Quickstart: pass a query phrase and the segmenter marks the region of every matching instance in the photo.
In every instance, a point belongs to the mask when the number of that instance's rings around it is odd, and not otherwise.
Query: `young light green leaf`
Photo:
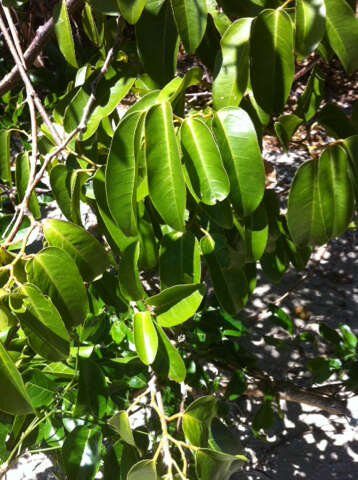
[[[263,198],[265,183],[265,176],[264,167],[257,139],[255,128],[248,114],[242,108],[227,107],[215,113],[213,121],[213,130],[220,149],[226,171],[229,177],[231,189],[230,192],[230,198],[237,213],[242,216],[248,216],[257,208]]]
[[[100,426],[76,426],[67,437],[62,448],[62,455],[65,472],[68,480],[93,480],[100,466],[102,441],[102,434]]]
[[[344,0],[325,0],[326,12],[326,29],[328,38],[330,45],[338,57],[345,69],[347,74],[350,75],[358,68],[357,46],[358,42],[358,21],[355,16],[355,14],[349,4]]]
[[[28,152],[24,152],[19,154],[16,159],[15,182],[19,199],[20,203],[24,198],[29,178],[30,172],[30,166]],[[33,191],[30,198],[29,203],[29,209],[36,220],[41,217],[40,209],[35,192]]]
[[[67,326],[73,326],[81,324],[85,318],[88,311],[88,300],[82,279],[76,265],[71,257],[63,250],[56,247],[48,247],[36,254],[26,265],[26,269],[28,281],[39,287],[42,292],[50,297],[60,313],[62,318]]]
[[[0,131],[0,180],[4,182],[10,186],[12,185],[11,171],[10,164],[10,131],[2,129]]]
[[[138,265],[137,267],[140,251],[139,241],[136,241],[128,246],[123,253],[122,258],[119,264],[119,281],[121,293],[127,300],[131,301],[140,300],[146,296],[139,278],[138,269]]]
[[[129,236],[135,236],[137,233],[136,189],[137,179],[137,168],[135,156],[135,133],[143,112],[135,112],[125,117],[120,123],[114,133],[107,161],[106,174],[106,191],[108,206],[113,218],[124,233]]]
[[[159,325],[163,327],[172,327],[185,322],[195,314],[202,300],[204,293],[204,289],[202,284],[187,284],[185,285],[177,285],[163,290],[158,294],[147,299],[147,303],[156,307],[156,319]]]
[[[210,424],[217,413],[217,399],[212,396],[202,396],[197,399],[186,408],[182,417],[182,426],[185,436],[189,442],[191,444],[195,446],[205,448],[208,444]]]
[[[14,294],[15,300],[20,301],[24,307],[24,312],[17,312],[17,317],[19,318],[21,326],[25,333],[32,349],[41,356],[51,361],[61,361],[66,360],[69,355],[70,349],[70,338],[58,311],[49,298],[45,297],[39,288],[34,285],[29,284],[25,284],[15,290]]]
[[[120,11],[125,20],[130,24],[133,25],[137,23],[142,13],[144,7],[146,3],[146,0],[117,0]]]
[[[141,460],[132,467],[128,473],[127,480],[157,480],[156,466],[154,460]]]
[[[145,151],[147,166],[148,182],[149,194],[154,206],[166,223],[176,230],[181,231],[184,229],[184,218],[186,199],[185,183],[181,165],[178,147],[173,124],[172,109],[170,103],[166,102],[161,103],[152,107],[147,114],[145,122]]]
[[[221,306],[230,314],[236,314],[242,309],[247,300],[248,292],[248,283],[242,266],[231,260],[230,255],[230,251],[225,238],[219,234],[212,235],[207,234],[201,239],[200,246],[203,254],[208,264],[211,278],[216,296]]]
[[[192,233],[188,232],[183,233],[179,232],[171,232],[163,236],[161,243],[159,254],[159,269],[161,288],[164,289],[176,285],[184,284],[199,283],[201,270],[199,246],[196,238]]]
[[[230,25],[224,34],[220,42],[222,59],[219,72],[213,83],[213,104],[216,109],[228,106],[238,106],[247,88],[249,76],[249,41],[252,19],[250,18],[240,18]]]
[[[60,248],[67,252],[74,260],[78,268],[80,273],[85,281],[90,282],[103,273],[109,265],[109,258],[107,253],[97,239],[80,226],[65,221],[54,219],[49,219],[45,221],[43,228],[44,235],[49,245]]]
[[[88,414],[100,419],[105,415],[107,406],[108,392],[106,381],[103,373],[100,367],[93,360],[79,356],[78,358],[79,370],[79,383],[77,399],[75,410],[75,415],[79,417]]]
[[[188,117],[183,123],[180,131],[182,148],[184,159],[192,186],[195,193],[202,202],[209,205],[216,204],[217,201],[222,201],[228,196],[230,189],[229,179],[224,168],[219,150],[209,129],[202,120]]]
[[[303,57],[305,57],[312,53],[317,48],[325,33],[326,21],[326,9],[324,0],[296,0],[296,15],[295,20],[296,28],[295,47],[297,52]]]
[[[253,92],[256,100],[260,107],[268,113],[273,114],[279,114],[283,109],[291,89],[294,72],[294,58],[293,31],[292,22],[288,14],[282,9],[272,10],[268,9],[261,12],[253,22],[250,39],[250,54],[251,58],[250,67],[250,76]]]
[[[154,80],[158,87],[162,87],[173,78],[176,68],[178,45],[178,36],[171,9],[170,2],[153,0],[147,0],[147,2],[140,19],[136,25],[136,38],[138,50],[146,73]]]
[[[207,9],[206,0],[171,0],[171,3],[174,15],[175,22],[183,45],[187,53],[194,53],[197,48],[200,44],[205,33],[207,21]]]
[[[157,333],[152,320],[150,312],[146,311],[147,312],[137,312],[134,316],[133,326],[134,334],[134,340],[137,353],[142,362],[146,365],[150,365],[155,359],[157,353],[158,345],[158,338]]]
[[[159,334],[159,346],[156,361],[153,366],[155,371],[157,365],[160,370],[160,372],[168,376],[172,380],[180,383],[184,381],[186,376],[186,368],[183,360],[177,349],[171,342],[164,332],[164,330],[159,326],[157,326],[157,331]]]
[[[66,0],[62,0],[55,6],[53,14],[54,22],[54,27],[59,47],[61,52],[65,58],[68,63],[73,67],[78,68],[78,64],[76,58],[74,43],[71,26],[66,4]]]
[[[346,153],[340,146],[335,145],[326,149],[319,159],[311,160],[305,163],[298,169],[291,186],[288,202],[287,220],[290,233],[295,244],[299,246],[310,245],[320,245],[343,233],[351,219],[353,211],[353,190],[348,171],[348,162]]]
[[[136,447],[136,445],[133,434],[130,424],[128,415],[127,411],[120,411],[108,420],[109,425],[121,436],[122,440],[132,446]]]
[[[0,410],[13,415],[22,415],[34,413],[30,397],[26,389],[21,376],[8,353],[0,341],[0,388],[2,392],[6,392],[6,394],[0,395]]]

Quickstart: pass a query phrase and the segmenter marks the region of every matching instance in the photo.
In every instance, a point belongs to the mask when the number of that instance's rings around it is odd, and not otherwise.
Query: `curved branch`
[[[45,24],[38,28],[37,32],[31,43],[24,53],[24,58],[27,66],[29,69],[43,48],[50,39],[54,33],[54,22],[52,17]],[[1,79],[0,84],[0,96],[4,95],[6,92],[14,87],[20,79],[20,75],[18,67],[14,66],[10,72]],[[67,0],[66,4],[69,14],[74,13],[84,2],[84,0]]]

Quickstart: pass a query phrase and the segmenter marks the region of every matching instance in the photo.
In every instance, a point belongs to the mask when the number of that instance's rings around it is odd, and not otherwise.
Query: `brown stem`
[[[37,32],[31,43],[24,53],[24,58],[28,69],[32,65],[43,48],[53,35],[54,31],[54,22],[52,16],[46,23],[37,29]],[[9,90],[13,88],[17,84],[20,79],[20,73],[17,64],[0,82],[0,96],[4,95]],[[73,14],[84,2],[84,0],[67,0],[66,4],[69,14]]]

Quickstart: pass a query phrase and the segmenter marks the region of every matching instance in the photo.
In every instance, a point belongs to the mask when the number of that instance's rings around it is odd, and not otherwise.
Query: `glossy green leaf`
[[[181,231],[184,229],[184,218],[186,199],[185,183],[181,165],[178,147],[173,124],[172,111],[170,103],[164,102],[152,107],[147,114],[145,122],[145,139],[146,145],[145,150],[147,166],[148,182],[149,194],[154,206],[166,223],[176,230]]]
[[[280,141],[284,151],[287,152],[289,143],[290,143],[292,137],[296,131],[303,121],[301,118],[294,114],[287,114],[289,115],[284,115],[279,118],[277,122],[275,122],[274,127],[276,134]]]
[[[150,312],[146,311],[147,312],[137,312],[134,316],[133,326],[134,332],[134,340],[137,353],[142,362],[147,365],[152,364],[156,356],[158,347],[158,338],[157,333],[152,320]]]
[[[93,360],[79,356],[78,358],[79,374],[79,383],[77,399],[75,411],[75,416],[82,416],[86,414],[92,415],[98,418],[102,418],[106,412],[108,393],[105,377],[100,367]]]
[[[351,173],[351,177],[355,195],[356,203],[358,202],[358,135],[354,135],[344,140],[343,145],[347,152],[348,156],[349,165]]]
[[[208,218],[216,224],[224,229],[229,229],[229,230],[233,228],[233,211],[230,202],[228,198],[221,202],[218,202],[214,205],[206,205],[202,203],[199,204],[200,210],[202,210]]]
[[[159,325],[163,327],[171,327],[183,323],[193,316],[197,310],[202,300],[204,293],[204,289],[202,284],[187,284],[173,286],[161,291],[160,293],[147,299],[147,303],[156,307],[156,319]]]
[[[34,370],[31,375],[30,379],[26,384],[26,388],[34,408],[38,408],[50,405],[54,399],[57,387],[56,383],[47,375],[38,370]]]
[[[138,126],[142,113],[136,112],[125,117],[120,123],[114,133],[107,161],[106,174],[106,190],[108,206],[113,218],[124,233],[129,236],[135,236],[137,233],[136,189],[137,179],[137,168],[135,156],[135,132]]]
[[[68,134],[75,129],[79,124],[82,118],[85,107],[89,99],[90,93],[90,89],[88,83],[87,83],[77,91],[77,92],[73,97],[70,102],[66,107],[63,121],[65,130]]]
[[[188,53],[194,53],[197,48],[200,44],[206,30],[207,18],[207,9],[206,0],[171,0],[171,3],[174,15],[175,23],[185,50]]]
[[[198,241],[192,233],[188,232],[183,233],[179,232],[170,232],[162,237],[159,255],[159,269],[161,288],[164,289],[175,285],[196,283],[200,282],[201,267],[200,262],[200,255]]]
[[[264,253],[268,238],[268,220],[266,210],[263,204],[262,204],[246,219],[245,224],[245,237],[246,255],[248,260],[255,261],[259,260]]]
[[[82,25],[85,32],[87,36],[96,46],[100,47],[102,43],[103,39],[103,28],[100,32],[96,22],[96,18],[92,10],[91,6],[86,2],[82,11]]]
[[[336,145],[325,150],[319,159],[311,160],[305,163],[298,169],[291,186],[288,203],[287,222],[292,239],[298,246],[311,245],[322,245],[332,238],[343,233],[351,219],[353,211],[353,191],[351,181],[349,177],[347,156],[340,146]]]
[[[136,446],[132,430],[131,428],[127,411],[120,411],[108,420],[109,425],[119,434],[123,441],[135,447]]]
[[[139,242],[134,242],[128,246],[124,252],[121,260],[119,264],[119,281],[121,293],[127,300],[132,301],[139,300],[146,296],[139,278],[137,263],[139,258]]]
[[[73,326],[81,324],[85,318],[88,311],[88,302],[86,293],[82,279],[76,265],[70,256],[64,251],[56,247],[48,247],[36,254],[26,266],[26,270],[29,282],[38,286],[43,293],[49,296],[60,313],[62,318],[67,326]]]
[[[325,33],[326,21],[326,9],[324,0],[296,0],[296,15],[295,20],[296,28],[295,47],[297,52],[303,57],[305,57],[312,53],[317,48]]]
[[[241,310],[246,302],[248,293],[248,283],[242,265],[238,264],[230,258],[230,250],[223,235],[217,234],[211,236],[207,234],[201,239],[200,246],[209,268],[210,275],[216,296],[221,306],[230,314],[236,314]]]
[[[0,390],[7,393],[0,396],[0,410],[13,415],[21,415],[34,413],[30,397],[25,387],[21,376],[11,358],[0,341]]]
[[[15,183],[20,203],[24,198],[29,178],[30,172],[30,166],[28,152],[24,152],[19,154],[16,158]],[[35,192],[33,191],[30,197],[28,208],[36,220],[41,217],[40,209]]]
[[[23,305],[23,311],[16,312],[19,319],[21,326],[25,333],[32,349],[41,356],[51,361],[59,361],[66,360],[69,355],[70,347],[70,338],[58,311],[49,298],[45,297],[39,288],[34,285],[29,284],[25,284],[15,290],[14,295]]]
[[[157,330],[159,334],[159,347],[156,359],[156,363],[158,362],[160,363],[159,367],[161,372],[165,370],[165,374],[172,380],[180,383],[184,381],[186,376],[186,368],[183,360],[177,349],[171,342],[164,332],[164,330],[159,326],[157,326]],[[156,365],[154,363],[153,368],[155,369]]]
[[[7,184],[11,186],[12,184],[11,172],[10,163],[10,131],[2,129],[0,131],[0,180]]]
[[[123,444],[122,440],[119,440],[110,447],[107,451],[106,455],[104,459],[103,470],[103,480],[127,480],[127,475],[130,469],[138,460],[137,449],[127,444]]]
[[[80,226],[64,221],[55,219],[49,219],[45,221],[43,228],[44,235],[49,245],[60,248],[67,252],[74,260],[80,273],[85,281],[90,282],[103,273],[109,265],[109,259],[108,255],[102,246],[96,238]]]
[[[89,4],[96,10],[105,15],[109,15],[118,16],[120,13],[118,2],[118,0],[88,0]]]
[[[51,171],[50,176],[50,183],[53,194],[58,205],[64,215],[68,220],[72,220],[71,215],[71,201],[69,191],[69,183],[68,170],[66,166],[61,164],[57,164]]]
[[[243,462],[247,458],[242,456],[236,456],[223,453],[208,449],[201,449],[196,452],[195,457],[196,471],[198,480],[229,480],[233,474],[242,468]]]
[[[144,7],[146,3],[146,0],[117,0],[121,14],[129,24],[133,24],[137,23],[142,13]]]
[[[293,29],[291,20],[288,14],[282,9],[273,10],[270,9],[262,11],[257,18],[253,22],[250,39],[250,54],[251,58],[250,67],[250,75],[253,92],[257,102],[267,113],[274,114],[279,114],[283,109],[291,89],[294,72],[294,60]]]
[[[128,473],[127,480],[157,480],[156,466],[154,460],[141,460],[132,467]]]
[[[146,111],[156,103],[159,96],[161,92],[160,90],[153,90],[148,93],[142,97],[129,108],[125,113],[122,118],[123,119],[128,116],[136,112],[144,112]]]
[[[181,142],[184,159],[192,186],[197,197],[205,204],[212,205],[218,201],[222,201],[228,196],[230,189],[229,179],[224,168],[219,150],[209,129],[202,120],[188,117],[183,123],[181,127]]]
[[[171,8],[170,2],[165,1],[147,0],[147,2],[140,19],[136,25],[136,37],[137,45],[142,63],[143,63],[145,72],[154,80],[158,87],[162,87],[173,78],[176,68],[178,45],[178,36]]]
[[[61,52],[65,58],[68,63],[73,67],[78,68],[75,51],[74,43],[71,26],[66,4],[66,0],[63,0],[55,6],[53,14],[54,22],[54,27],[59,47]]]
[[[93,480],[100,466],[102,441],[102,434],[99,426],[76,426],[67,437],[62,448],[62,455],[65,472],[68,480]]]
[[[89,178],[89,174],[80,170],[73,170],[70,179],[70,205],[71,217],[74,221],[72,222],[82,226],[82,222],[80,205],[82,194],[82,188],[84,184]]]
[[[250,215],[258,206],[263,198],[265,183],[265,175],[263,162],[261,156],[256,134],[254,126],[248,114],[242,108],[229,107],[220,110],[214,115],[213,126],[214,133],[220,149],[226,171],[229,177],[231,189],[230,194],[230,198],[236,211],[239,215],[246,216]]]
[[[326,12],[326,29],[329,42],[331,47],[337,55],[348,75],[351,75],[358,67],[357,45],[358,43],[358,22],[352,9],[345,0],[325,0]]]
[[[119,77],[115,77],[108,80],[104,79],[99,84],[97,88],[96,101],[92,112],[87,123],[87,129],[81,134],[81,138],[83,141],[91,137],[95,132],[100,124],[101,120],[109,116],[128,92],[131,88],[134,82],[135,78],[122,73]]]
[[[310,75],[305,89],[303,93],[299,96],[297,104],[297,108],[295,112],[298,116],[302,118],[307,122],[315,115],[318,109],[323,98],[324,92],[324,86],[325,82],[322,73],[314,66]]]
[[[205,33],[203,39],[201,43],[197,49],[196,54],[200,60],[209,70],[212,74],[215,71],[217,55],[220,53],[220,41],[221,37],[215,25],[212,15],[209,15],[207,21],[207,25]]]
[[[210,424],[217,413],[217,399],[212,396],[202,396],[197,399],[186,408],[182,417],[182,426],[185,436],[189,442],[191,444],[195,446],[205,448],[208,444]]]
[[[249,76],[249,41],[252,19],[250,18],[240,18],[230,25],[230,26],[225,32],[220,42],[221,48],[221,58],[220,70],[213,83],[213,104],[216,109],[228,106],[238,106],[247,88]]]
[[[275,250],[269,253],[264,253],[260,260],[261,265],[263,272],[268,278],[272,283],[278,283],[281,279],[288,267],[290,258],[286,249],[286,245],[283,239],[279,238],[275,245]]]

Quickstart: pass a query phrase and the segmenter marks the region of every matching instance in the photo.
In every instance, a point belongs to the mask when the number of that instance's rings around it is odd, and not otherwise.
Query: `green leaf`
[[[219,226],[224,229],[229,229],[229,230],[233,228],[233,213],[231,205],[227,197],[224,201],[218,202],[214,205],[209,206],[201,203],[199,205],[200,210],[202,210],[209,219]]]
[[[99,30],[96,23],[96,18],[92,10],[91,6],[86,2],[82,11],[82,25],[85,32],[87,36],[96,46],[100,47],[103,40],[103,29]],[[87,72],[87,67],[85,71]],[[102,23],[101,27],[104,24]],[[86,75],[85,78],[86,81]]]
[[[25,333],[32,349],[41,356],[51,361],[59,361],[66,360],[69,355],[70,347],[70,338],[58,311],[49,298],[45,297],[37,286],[29,284],[25,284],[14,291],[12,303],[20,301],[23,305],[23,311],[17,311],[17,317],[19,318],[21,326]]]
[[[72,221],[71,204],[71,200],[68,187],[69,183],[69,171],[66,166],[61,164],[57,164],[56,166],[52,168],[50,175],[50,183],[52,192],[59,207],[61,211],[67,219]]]
[[[131,88],[134,82],[135,78],[122,73],[122,74],[108,80],[104,79],[98,84],[95,105],[87,123],[87,128],[81,135],[81,140],[84,141],[91,137],[95,132],[97,130],[101,120],[109,116],[128,92]]]
[[[147,2],[140,19],[136,25],[136,38],[138,50],[146,73],[150,76],[159,87],[163,86],[174,77],[176,68],[178,45],[178,36],[171,9],[170,2],[153,0],[147,0]]]
[[[127,411],[120,411],[108,420],[109,425],[119,434],[123,441],[132,446],[136,448],[136,445],[133,434],[130,424],[128,415]]]
[[[152,107],[147,114],[145,122],[145,151],[147,166],[148,182],[149,194],[154,206],[166,223],[176,230],[180,231],[184,231],[184,218],[186,199],[185,183],[181,165],[178,147],[173,124],[171,103],[163,102]]]
[[[118,0],[88,0],[89,4],[96,10],[105,15],[111,15],[118,16],[120,13],[118,2]]]
[[[64,126],[66,132],[69,133],[75,129],[81,121],[83,114],[84,109],[89,99],[90,94],[89,87],[89,81],[84,86],[80,88],[70,101],[65,110],[64,118],[63,122]]]
[[[201,449],[195,453],[195,459],[196,471],[198,480],[229,480],[234,473],[242,468],[243,462],[246,458],[240,455],[240,456],[229,455],[224,453],[208,449]]]
[[[179,383],[184,382],[186,375],[186,370],[184,362],[176,347],[173,345],[160,326],[157,326],[157,330],[159,334],[159,346],[158,353],[156,359],[156,363],[160,362],[159,369],[160,367],[160,371],[166,370],[165,373],[170,379]],[[154,363],[153,368],[155,369],[156,365]]]
[[[329,102],[322,108],[318,114],[317,118],[317,122],[325,128],[328,134],[334,138],[339,139],[343,139],[349,137],[358,133],[358,130],[351,121],[346,115],[342,108],[340,108],[336,103]]]
[[[295,244],[299,246],[310,245],[320,245],[341,234],[345,230],[351,219],[353,211],[353,191],[351,181],[349,177],[347,156],[341,146],[336,145],[326,149],[319,159],[311,160],[305,163],[298,169],[291,186],[288,202],[287,222],[290,234]]]
[[[50,296],[54,304],[59,311],[66,326],[75,326],[81,324],[85,318],[88,311],[88,302],[86,292],[79,272],[72,258],[64,251],[56,247],[49,247],[36,254],[26,266],[26,270],[29,282],[34,284],[39,287],[42,292]]]
[[[44,235],[49,245],[60,248],[67,252],[74,260],[80,273],[85,281],[90,282],[103,273],[109,265],[109,259],[108,255],[102,246],[96,238],[81,227],[77,225],[64,221],[55,219],[49,219],[44,222],[43,230]]]
[[[137,180],[137,168],[135,156],[135,133],[141,118],[143,112],[135,112],[125,117],[120,123],[114,133],[109,154],[107,159],[106,176],[106,190],[108,206],[113,218],[124,233],[129,236],[135,236],[137,233],[136,188]]]
[[[326,9],[324,0],[297,0],[296,5],[296,13],[295,22],[296,26],[295,47],[300,56],[305,57],[312,53],[317,48],[325,33],[326,21]]]
[[[79,372],[79,382],[78,393],[75,411],[75,416],[82,416],[86,414],[90,414],[97,418],[102,418],[106,413],[108,393],[105,377],[100,367],[93,360],[79,356],[78,358]]]
[[[350,348],[355,350],[357,346],[358,342],[356,335],[353,333],[349,326],[344,324],[340,324],[339,326],[339,330],[341,331],[345,344]]]
[[[173,286],[161,291],[160,293],[147,299],[147,303],[156,307],[157,321],[160,326],[165,327],[172,327],[185,322],[195,314],[202,300],[204,293],[204,289],[202,284],[187,284]]]
[[[216,204],[217,201],[222,201],[228,196],[230,189],[229,180],[224,168],[219,150],[209,129],[202,120],[188,117],[183,123],[181,127],[181,142],[184,159],[192,186],[195,193],[202,202],[209,205]]]
[[[204,448],[208,446],[209,431],[211,423],[217,412],[217,399],[212,396],[202,396],[197,399],[188,406],[184,412],[182,418],[182,426],[185,436],[191,445]]]
[[[123,253],[122,259],[119,264],[119,280],[121,293],[128,301],[133,301],[141,299],[146,296],[139,278],[137,263],[139,258],[139,243],[138,241],[129,245]]]
[[[34,408],[38,408],[50,405],[54,398],[57,388],[56,383],[48,376],[38,370],[34,370],[29,380],[26,384],[26,388],[28,393],[30,397]]]
[[[326,12],[326,29],[328,38],[330,45],[343,65],[348,75],[351,75],[358,67],[357,45],[358,43],[358,22],[352,9],[345,0],[325,0]]]
[[[305,88],[304,92],[299,96],[297,105],[296,114],[307,122],[315,115],[318,109],[323,97],[324,91],[324,85],[325,81],[320,71],[314,66],[311,73]]]
[[[358,135],[354,135],[344,140],[343,145],[348,154],[348,159],[351,175],[352,182],[355,195],[356,203],[358,202]]]
[[[291,89],[295,67],[294,66],[294,60],[293,29],[291,20],[289,16],[284,10],[280,9],[275,10],[267,9],[260,13],[258,17],[253,22],[250,39],[250,53],[251,57],[250,68],[250,75],[253,92],[256,100],[260,107],[268,113],[273,114],[279,114],[283,109]]]
[[[159,255],[159,271],[161,288],[164,289],[175,285],[196,283],[200,282],[201,267],[200,262],[200,255],[198,242],[196,238],[192,233],[188,232],[183,233],[179,232],[170,232],[162,237]]]
[[[245,238],[246,254],[247,258],[251,261],[255,261],[259,260],[264,253],[268,238],[268,220],[266,210],[263,204],[259,204],[261,205],[246,219],[245,224]]]
[[[215,110],[227,106],[238,106],[247,89],[249,76],[249,40],[252,18],[241,18],[230,25],[230,26],[225,32],[220,42],[221,48],[221,56],[222,58],[219,72],[213,83],[213,103]]]
[[[185,50],[188,53],[194,53],[197,48],[200,44],[205,33],[207,21],[207,9],[206,0],[171,0],[171,3],[174,15],[175,23]]]
[[[120,11],[125,20],[130,24],[133,25],[137,23],[142,13],[144,7],[146,3],[146,0],[117,0]]]
[[[8,353],[0,341],[0,386],[1,392],[5,392],[7,393],[0,396],[0,410],[13,415],[18,415],[33,414],[34,412],[31,401],[31,399],[26,389],[21,376]]]
[[[155,359],[157,353],[158,345],[158,338],[157,333],[152,320],[150,312],[146,311],[147,312],[137,312],[134,316],[133,329],[134,327],[134,341],[137,353],[142,362],[146,365],[152,364]]]
[[[127,480],[157,480],[156,466],[154,460],[141,460],[132,467],[128,473]]]
[[[248,216],[257,208],[263,198],[265,183],[265,176],[264,167],[259,148],[256,134],[254,126],[248,114],[242,108],[227,107],[215,113],[213,121],[213,130],[220,149],[226,171],[229,177],[231,189],[230,194],[230,198],[237,213],[242,216]]]
[[[73,170],[70,180],[70,204],[71,218],[73,219],[73,223],[80,225],[82,225],[81,212],[80,208],[80,204],[82,193],[82,188],[84,184],[89,178],[89,174],[80,170]]]
[[[10,131],[2,129],[0,131],[0,180],[10,186],[12,185],[11,171],[10,164]]]
[[[65,471],[68,480],[93,480],[100,466],[102,441],[102,434],[99,426],[77,426],[67,437],[62,448],[62,457]]]
[[[78,68],[75,51],[70,21],[68,13],[66,4],[66,0],[62,0],[61,2],[56,5],[53,12],[54,26],[55,32],[60,50],[63,55],[68,63],[73,67]]]
[[[203,254],[209,267],[210,276],[214,287],[215,294],[221,306],[230,314],[236,314],[241,310],[246,302],[248,293],[248,283],[242,266],[232,261],[230,257],[230,251],[226,241],[225,237],[219,234],[215,234],[211,236],[208,234],[201,239],[200,246]]]
[[[120,440],[107,450],[106,455],[104,459],[103,472],[103,480],[127,480],[127,475],[131,467],[138,461],[138,457],[137,450],[133,447],[127,444],[123,444]]]
[[[302,124],[303,120],[295,114],[282,115],[274,124],[274,127],[276,134],[280,141],[284,151],[287,152],[288,150],[288,146],[290,142],[292,137],[296,131],[298,127]]]
[[[16,158],[15,183],[19,199],[20,203],[24,198],[30,174],[30,166],[28,152],[24,152],[19,154]],[[35,219],[41,218],[41,213],[35,192],[33,191],[30,197],[28,207]],[[1,158],[0,161],[1,164]]]

